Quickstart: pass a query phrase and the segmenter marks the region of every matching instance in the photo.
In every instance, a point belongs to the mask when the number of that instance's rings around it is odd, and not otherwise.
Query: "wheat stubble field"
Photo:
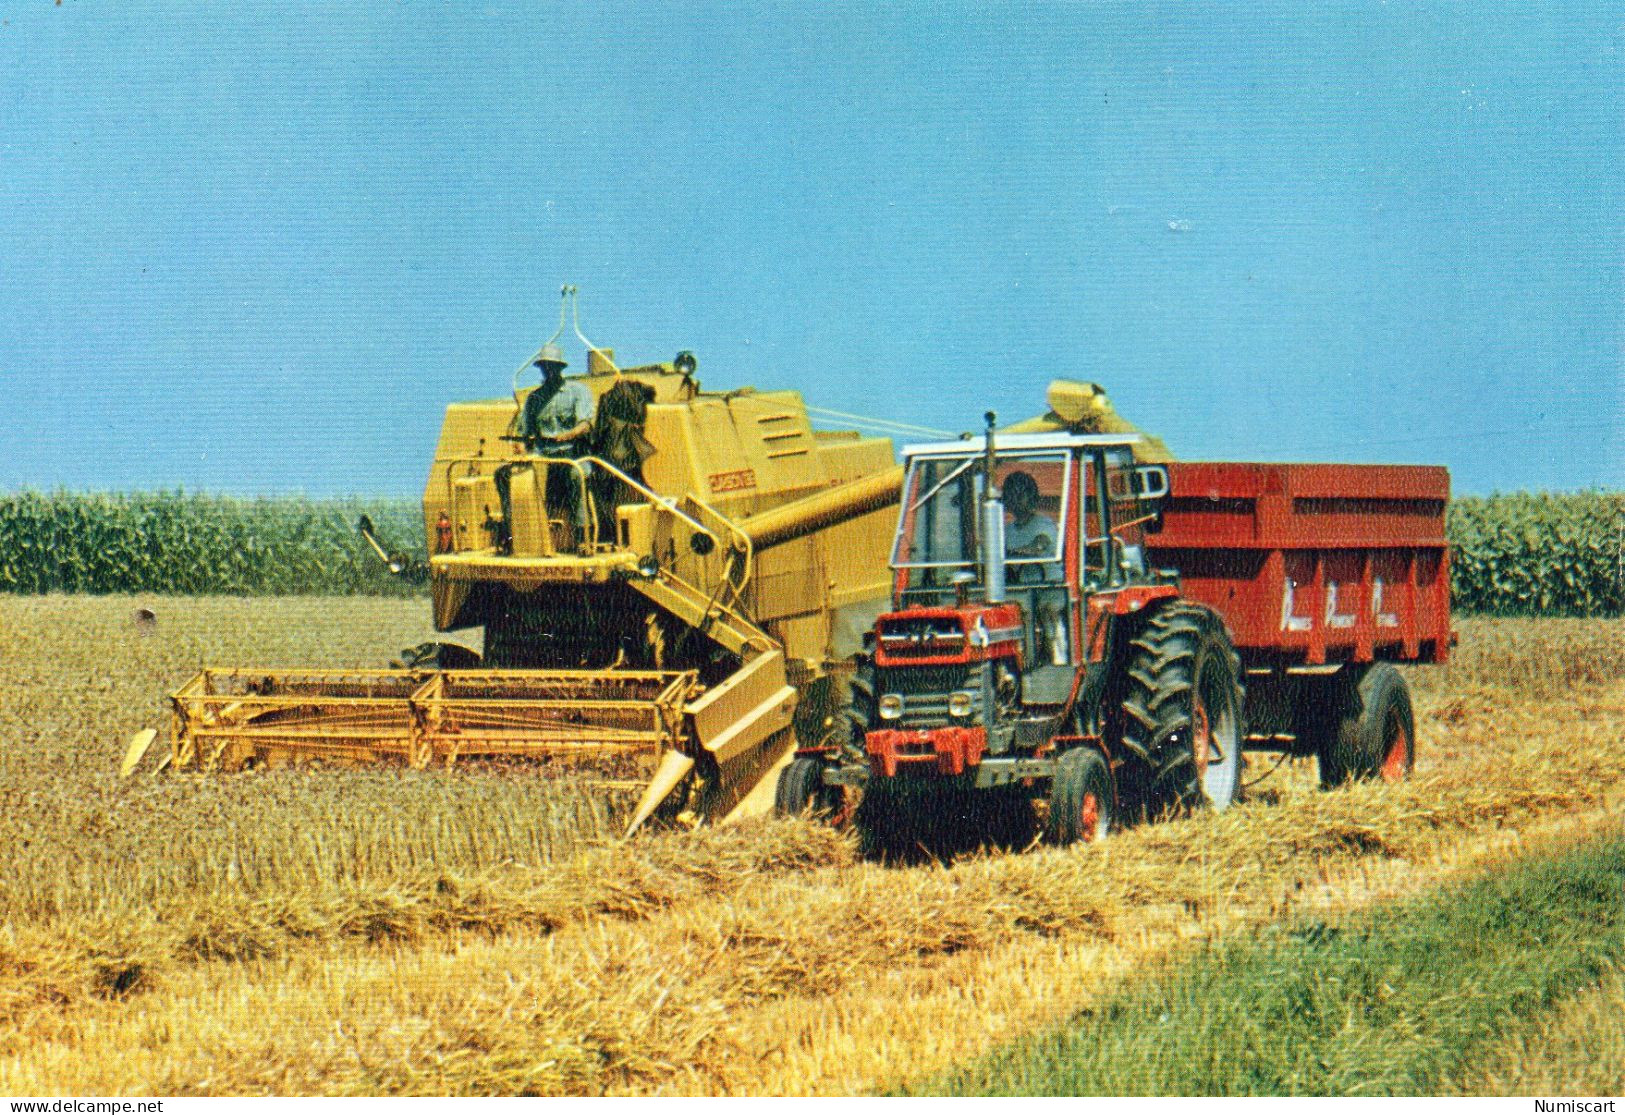
[[[116,765],[131,731],[161,722],[161,695],[202,665],[377,665],[422,633],[422,602],[368,599],[0,597],[0,1090],[9,1094],[368,1093],[842,1093],[912,1087],[1091,1010],[1170,958],[1286,925],[1336,920],[1537,854],[1617,834],[1625,820],[1625,622],[1614,620],[1459,620],[1462,643],[1451,666],[1413,671],[1421,743],[1411,783],[1318,792],[1310,762],[1288,763],[1256,785],[1242,808],[1128,830],[1101,847],[982,854],[903,868],[861,861],[849,840],[797,821],[615,842],[618,804],[524,772],[295,771],[117,780]],[[1554,1067],[1547,1051],[1619,1047],[1616,973],[1549,1003],[1463,1063],[1440,1090],[1517,1091]],[[157,611],[157,631],[143,637],[130,617],[139,605]]]

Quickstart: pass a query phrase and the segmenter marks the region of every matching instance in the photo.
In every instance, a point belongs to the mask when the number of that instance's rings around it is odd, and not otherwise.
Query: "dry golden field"
[[[131,731],[161,724],[162,696],[202,665],[375,665],[423,635],[423,603],[415,601],[0,597],[0,1091],[10,1094],[361,1093],[837,1093],[885,1088],[950,1066],[1078,1010],[1150,960],[1197,940],[1222,938],[1307,912],[1347,910],[1400,895],[1520,852],[1619,827],[1625,814],[1625,621],[1465,620],[1455,662],[1415,672],[1420,740],[1416,778],[1404,786],[1317,791],[1311,762],[1289,762],[1254,786],[1249,803],[1225,813],[1139,827],[1097,847],[974,855],[905,869],[860,861],[850,841],[799,821],[614,841],[619,804],[519,772],[290,771],[118,780],[115,768]],[[1506,1050],[1478,1086],[1516,1092],[1544,1058],[1539,1044],[1581,1045],[1619,996],[1617,981],[1553,1015],[1545,1032]],[[157,632],[139,636],[130,615],[141,604],[158,612]]]

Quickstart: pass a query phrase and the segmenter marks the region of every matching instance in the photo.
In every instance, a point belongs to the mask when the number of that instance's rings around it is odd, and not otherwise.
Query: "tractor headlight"
[[[879,717],[883,720],[895,720],[901,718],[904,708],[903,698],[899,694],[889,693],[881,696],[878,702],[877,709]]]
[[[639,575],[647,579],[653,579],[658,575],[660,567],[657,558],[652,555],[646,555],[639,560],[637,568]]]
[[[958,691],[950,694],[948,702],[948,711],[951,717],[962,718],[971,716],[975,707],[975,698],[973,694],[963,691]]]

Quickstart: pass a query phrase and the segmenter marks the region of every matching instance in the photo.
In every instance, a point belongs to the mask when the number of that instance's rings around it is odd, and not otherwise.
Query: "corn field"
[[[93,494],[25,492],[0,496],[0,591],[16,593],[93,593],[148,592],[179,595],[221,594],[240,595],[332,594],[409,595],[421,590],[389,575],[355,532],[358,517],[368,513],[387,543],[413,554],[423,552],[423,528],[418,504],[406,501],[317,500],[289,497],[246,499],[181,493]]]
[[[1452,594],[1454,607],[1461,612],[1514,616],[1617,616],[1625,614],[1625,493],[1592,492],[1573,494],[1519,494],[1458,498],[1451,503],[1448,527],[1452,549]]]
[[[420,558],[424,551],[423,523],[415,501],[311,500],[291,497],[250,500],[178,493],[117,495],[25,492],[0,496],[0,593],[58,592],[268,595],[295,594],[411,595],[421,589],[387,575],[353,529],[360,514],[369,514],[388,544]],[[1459,612],[1511,616],[1625,616],[1625,493],[1519,494],[1456,498],[1449,517],[1454,605]]]

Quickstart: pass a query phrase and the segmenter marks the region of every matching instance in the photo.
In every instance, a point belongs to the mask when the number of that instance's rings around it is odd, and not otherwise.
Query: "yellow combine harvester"
[[[624,369],[589,342],[586,375],[572,378],[593,392],[599,412],[591,455],[558,459],[531,456],[515,431],[526,396],[449,405],[423,496],[434,626],[448,636],[404,668],[387,670],[207,669],[172,695],[170,767],[228,770],[315,760],[345,763],[396,762],[422,768],[466,759],[516,757],[596,772],[608,782],[644,788],[631,827],[656,812],[705,820],[770,809],[774,764],[790,751],[796,726],[813,733],[839,701],[837,673],[889,597],[888,549],[901,476],[889,439],[813,430],[801,395],[793,391],[702,391],[691,358]],[[134,740],[125,765],[132,769],[156,732]]]
[[[583,384],[598,403],[591,455],[554,459],[531,456],[517,433],[528,394],[515,386],[512,398],[449,405],[422,498],[434,627],[447,634],[392,670],[207,669],[173,694],[168,768],[232,770],[315,760],[346,764],[391,762],[423,768],[470,759],[523,758],[641,791],[630,829],[657,813],[690,822],[769,811],[778,767],[790,757],[797,734],[816,744],[845,698],[844,673],[891,596],[889,549],[902,476],[888,438],[814,430],[799,392],[702,391],[689,353],[671,362],[620,369],[610,350],[593,347],[576,328],[589,354]],[[1057,381],[1050,393],[1051,413],[1034,424],[1118,421],[1098,386]],[[131,742],[124,770],[133,770],[158,733],[148,730]],[[363,521],[363,535],[397,573],[410,562],[390,554]]]

